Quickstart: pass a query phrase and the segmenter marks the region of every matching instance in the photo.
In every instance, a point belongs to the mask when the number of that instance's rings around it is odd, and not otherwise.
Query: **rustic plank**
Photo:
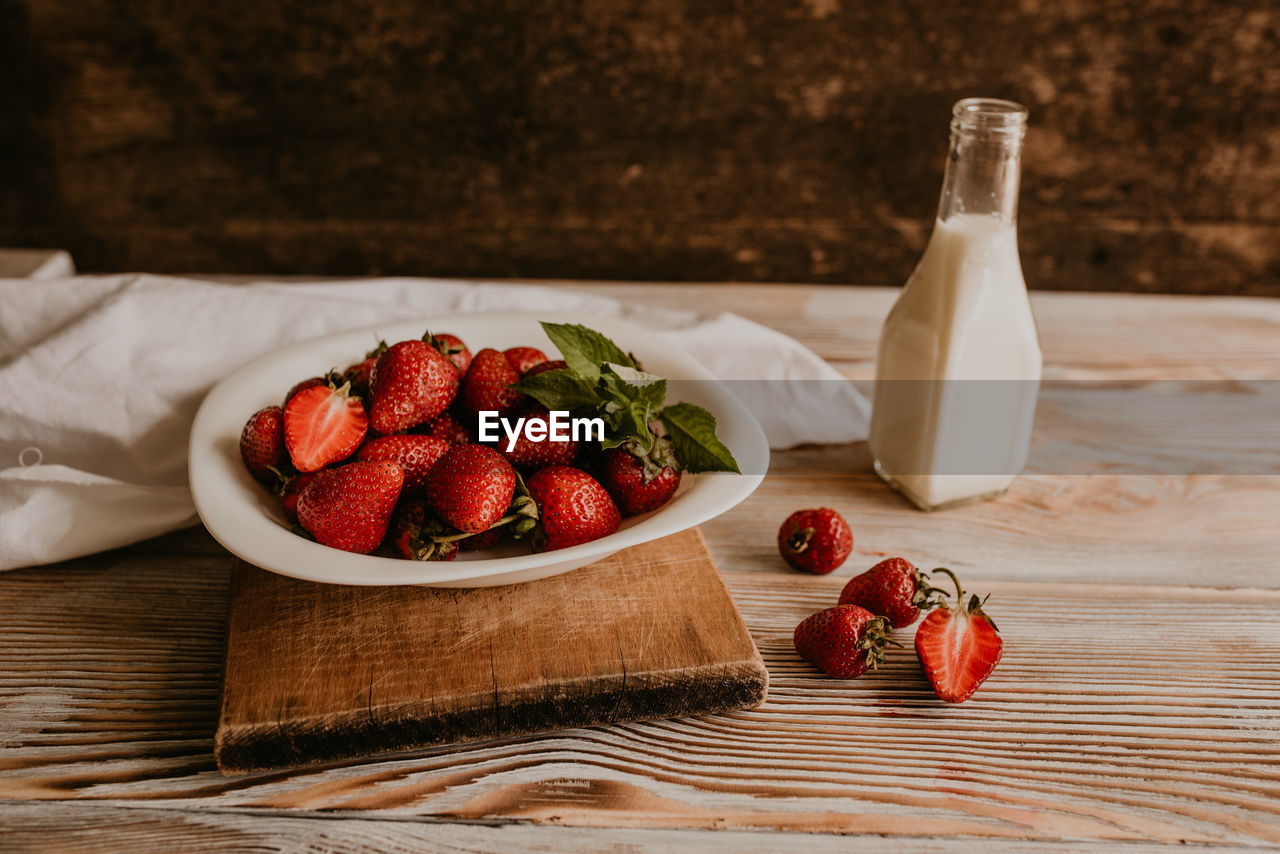
[[[205,851],[312,851],[343,854],[374,850],[389,854],[405,851],[473,851],[477,854],[507,854],[511,851],[695,851],[728,851],[745,854],[771,854],[793,848],[822,852],[848,851],[854,843],[846,836],[827,834],[761,834],[749,831],[655,830],[631,827],[560,827],[518,822],[449,823],[409,816],[378,819],[348,816],[336,821],[327,813],[292,813],[287,816],[228,809],[179,810],[136,805],[0,802],[0,828],[11,851],[41,853],[53,847],[69,854],[90,854],[96,851],[200,850]],[[1079,850],[1079,843],[988,839],[980,842],[983,851],[1013,851],[1017,854],[1051,854]],[[926,854],[974,850],[973,840],[911,837],[908,848]],[[862,836],[856,842],[857,849],[872,854],[898,854],[904,847],[901,837]],[[1169,850],[1166,845],[1125,842],[1114,849],[1129,854],[1152,854]],[[1194,851],[1244,850],[1232,845],[1196,845]]]
[[[1280,294],[1280,178],[1274,142],[1280,122],[1274,66],[1276,16],[1267,2],[1154,6],[1139,0],[985,2],[930,9],[819,1],[751,4],[470,2],[436,7],[376,0],[356,6],[234,3],[195,9],[146,0],[25,0],[0,7],[0,74],[15,83],[0,94],[0,146],[18,163],[0,210],[0,244],[66,246],[85,270],[383,273],[896,283],[905,277],[923,245],[940,186],[948,109],[958,96],[992,94],[1020,98],[1031,108],[1022,209],[1024,251],[1033,285],[1055,288]]]
[[[381,763],[222,778],[210,757],[222,617],[215,601],[226,583],[161,556],[144,556],[108,570],[19,570],[0,587],[0,604],[10,616],[0,637],[7,661],[0,688],[8,702],[0,796],[27,799],[81,798],[162,806],[380,812],[471,821],[513,820],[588,826],[713,827],[1035,839],[1073,838],[1251,843],[1280,843],[1280,779],[1272,772],[1280,757],[1280,591],[972,581],[975,589],[988,590],[1008,643],[1006,661],[972,702],[948,709],[932,698],[908,652],[894,655],[881,673],[851,683],[819,677],[793,654],[789,637],[798,619],[833,600],[843,579],[782,572],[725,574],[769,668],[773,680],[767,703],[755,712],[583,730],[437,750]],[[1195,649],[1171,645],[1195,626]],[[92,615],[77,612],[73,602],[97,602]]]
[[[95,852],[172,850],[287,852],[303,851],[336,854],[376,851],[392,854],[403,852],[468,852],[502,854],[511,852],[692,851],[770,854],[793,847],[816,852],[848,852],[852,843],[847,836],[817,833],[777,835],[754,832],[625,828],[579,828],[514,822],[452,823],[406,816],[380,820],[303,812],[280,815],[222,809],[183,810],[137,805],[127,806],[0,801],[0,826],[12,851],[44,854],[52,848],[68,854],[91,854]],[[1079,842],[1041,842],[987,839],[982,841],[982,851],[1024,854],[1053,854],[1079,851]],[[971,840],[915,837],[908,842],[911,850],[929,854],[974,850]],[[865,836],[856,841],[858,852],[894,854],[903,850],[902,838]],[[1129,842],[1118,848],[1127,854],[1152,854],[1169,850],[1165,845]],[[1234,845],[1197,845],[1194,850],[1216,852],[1247,850]]]
[[[211,761],[229,558],[200,528],[106,554],[0,577],[0,799],[4,841],[38,850],[54,839],[69,849],[93,850],[117,832],[135,850],[171,850],[176,843],[272,848],[298,838],[319,850],[348,850],[364,838],[386,849],[436,847],[466,850],[597,850],[603,847],[779,849],[788,845],[847,850],[849,832],[868,850],[1150,850],[1167,843],[1230,848],[1280,844],[1280,670],[1280,574],[1275,567],[1275,477],[1028,474],[1001,500],[930,517],[913,512],[870,474],[864,445],[781,452],[760,491],[703,530],[773,678],[766,704],[756,711],[515,738],[391,757],[385,760],[224,779]],[[964,569],[973,588],[987,591],[1008,643],[1007,659],[973,700],[957,708],[937,704],[905,651],[874,676],[843,684],[816,675],[790,649],[790,630],[802,617],[832,601],[844,578],[884,553]],[[1268,301],[1035,295],[1046,349],[1063,373],[1103,379],[1277,378],[1279,308]],[[800,335],[852,376],[864,376],[890,291],[779,286],[733,288],[733,309]],[[799,504],[833,503],[854,523],[858,553],[832,577],[814,578],[781,569],[771,541],[777,522]],[[711,310],[727,304],[722,287],[663,286],[644,291],[655,301]],[[639,297],[640,285],[591,285],[592,290]],[[1070,425],[1082,442],[1097,425],[1085,418]]]
[[[760,704],[769,678],[698,530],[694,529],[625,550],[579,571],[516,585],[460,590],[408,586],[372,588],[310,583],[280,576],[237,561],[233,568],[220,717],[214,751],[220,768],[227,773],[356,757],[434,745],[633,720],[725,712]]]
[[[1045,377],[1054,380],[1280,380],[1280,300],[1231,297],[1037,293],[1031,295],[1045,359]],[[744,283],[700,284],[575,282],[554,280],[531,283],[583,290],[629,301],[712,313],[729,310],[779,330],[801,341],[856,381],[874,378],[875,355],[881,324],[897,296],[897,288],[838,288],[799,284],[769,285]]]

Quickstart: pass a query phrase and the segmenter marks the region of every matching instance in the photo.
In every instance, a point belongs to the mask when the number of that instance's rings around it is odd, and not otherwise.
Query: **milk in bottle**
[[[965,99],[954,105],[951,147],[937,219],[927,248],[884,324],[877,357],[877,378],[869,441],[877,472],[921,509],[934,510],[998,495],[1006,490],[1026,461],[1042,364],[1038,338],[1021,269],[1016,240],[1016,207],[1021,146],[1027,113],[1018,103],[989,99]]]

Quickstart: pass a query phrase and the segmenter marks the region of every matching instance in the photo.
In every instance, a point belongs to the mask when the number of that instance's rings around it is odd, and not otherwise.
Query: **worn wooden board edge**
[[[289,727],[271,726],[218,727],[213,750],[219,770],[229,777],[250,772],[400,754],[447,744],[459,744],[618,723],[723,713],[758,707],[765,699],[769,677],[761,659],[720,666],[720,690],[691,702],[690,693],[700,682],[691,675],[673,680],[670,674],[627,674],[628,683],[637,678],[650,684],[644,696],[624,693],[619,679],[614,713],[607,716],[591,713],[579,705],[549,697],[497,706],[496,699],[489,722],[463,711],[425,719],[414,716],[409,708],[380,710],[380,718],[361,721],[348,720],[341,727],[319,722]],[[539,722],[552,715],[560,719],[561,725],[551,730]]]
[[[714,579],[731,611],[734,627],[747,641],[753,655],[741,660],[679,671],[626,672],[605,689],[614,701],[595,704],[594,709],[612,706],[610,714],[601,714],[582,704],[583,692],[573,690],[577,681],[562,682],[560,691],[521,700],[509,688],[505,694],[477,695],[474,707],[424,719],[414,715],[418,707],[404,704],[371,708],[362,715],[317,717],[291,726],[278,724],[229,725],[225,722],[227,657],[232,620],[228,617],[220,678],[219,719],[212,752],[221,773],[230,777],[250,772],[400,754],[419,749],[610,724],[723,713],[756,707],[764,703],[769,683],[768,669],[717,569]],[[236,590],[244,576],[242,567],[254,568],[237,559],[233,568],[228,610],[236,598]],[[580,684],[599,701],[600,680],[582,680]],[[542,722],[552,716],[562,725],[549,729]],[[488,719],[475,713],[486,706],[494,713]],[[693,529],[703,549],[706,541],[699,529]],[[718,678],[707,679],[708,671],[715,671]]]

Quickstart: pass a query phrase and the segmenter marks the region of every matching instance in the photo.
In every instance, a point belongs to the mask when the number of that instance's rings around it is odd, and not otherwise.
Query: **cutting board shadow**
[[[753,707],[763,702],[768,682],[766,669],[720,577],[700,532],[695,529],[629,549],[575,572],[518,585],[471,589],[334,586],[290,579],[238,562],[233,571],[222,697],[214,753],[224,774],[353,758],[429,746],[615,722],[715,713]]]

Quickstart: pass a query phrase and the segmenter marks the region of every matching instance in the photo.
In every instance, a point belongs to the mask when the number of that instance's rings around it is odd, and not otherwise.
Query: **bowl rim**
[[[709,490],[699,503],[679,502],[684,511],[679,519],[669,514],[678,507],[674,502],[601,539],[555,551],[444,562],[413,562],[334,549],[293,534],[259,504],[228,500],[248,483],[262,493],[263,487],[246,472],[238,453],[239,431],[248,415],[269,403],[245,400],[263,369],[301,360],[318,349],[349,348],[350,353],[360,353],[376,337],[399,341],[420,336],[422,328],[443,329],[482,322],[497,324],[528,323],[538,338],[546,338],[537,322],[553,315],[556,322],[580,323],[615,338],[660,337],[660,333],[621,318],[569,312],[510,311],[444,315],[399,320],[332,333],[285,345],[258,356],[224,377],[204,397],[193,420],[188,449],[188,472],[193,501],[201,521],[219,543],[248,563],[282,575],[324,583],[371,586],[483,584],[486,578],[526,575],[538,577],[555,574],[553,567],[564,564],[564,572],[627,548],[687,530],[727,511],[751,495],[763,480],[769,463],[769,446],[762,428],[749,410],[718,379],[679,346],[664,339],[660,341],[662,361],[679,360],[682,380],[708,381],[702,394],[716,400],[708,407],[716,417],[721,436],[730,445],[743,470],[759,474],[711,473],[692,475],[694,484],[680,493]],[[406,577],[398,581],[379,580],[390,570]],[[645,362],[647,348],[629,345],[624,349],[636,351]]]

